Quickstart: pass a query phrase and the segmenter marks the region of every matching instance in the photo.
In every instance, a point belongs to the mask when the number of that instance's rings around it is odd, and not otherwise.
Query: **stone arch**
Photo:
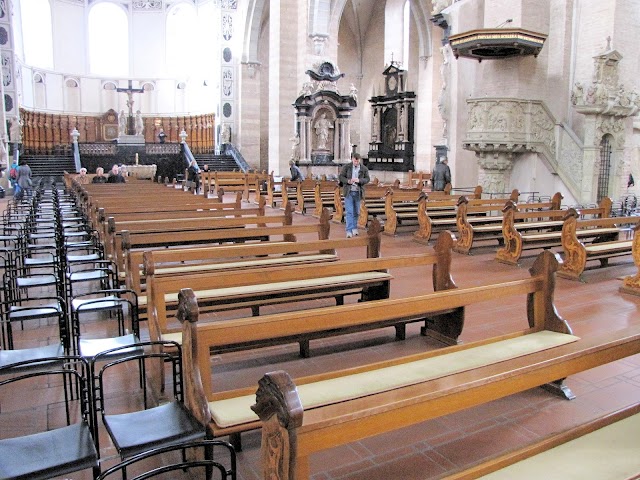
[[[263,17],[267,12],[266,10],[267,6],[265,0],[250,0],[247,10],[245,29],[244,37],[245,37],[244,43],[243,62],[252,62],[250,63],[258,62],[258,48],[262,25]]]

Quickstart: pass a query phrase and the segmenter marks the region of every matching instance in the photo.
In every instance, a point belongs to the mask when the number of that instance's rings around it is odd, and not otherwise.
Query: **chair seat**
[[[64,475],[87,468],[93,468],[98,466],[98,457],[89,428],[85,423],[79,423],[51,431],[20,437],[0,440],[0,478],[42,480]]]
[[[79,341],[79,355],[85,358],[92,358],[99,353],[116,348],[135,344],[141,342],[135,334],[129,334],[117,337],[91,339],[81,338]],[[129,355],[138,352],[142,352],[142,347],[133,347],[129,349],[118,350],[118,355],[124,354]]]
[[[108,278],[107,272],[103,270],[89,270],[83,271],[73,272],[67,275],[67,279],[71,282],[79,282],[84,281],[99,280],[103,279]]]
[[[47,304],[35,306],[11,306],[9,310],[9,320],[24,320],[40,318],[56,315],[61,315],[63,311],[62,306],[58,303],[47,303]]]
[[[67,263],[86,262],[96,260],[101,260],[102,256],[98,253],[89,253],[91,254],[79,255],[67,255],[66,258]]]
[[[196,420],[187,410],[182,403],[176,401],[152,408],[129,413],[114,415],[105,415],[103,418],[105,425],[110,432],[115,445],[123,459],[158,446],[165,446],[180,442],[201,439],[205,437],[205,427]]]
[[[16,284],[18,288],[29,288],[34,287],[56,285],[58,281],[55,275],[41,275],[43,276],[21,277],[16,278]]]
[[[58,343],[45,346],[25,349],[11,350],[0,350],[0,367],[8,366],[15,363],[32,360],[55,357],[59,357],[64,355],[64,348],[62,344]],[[49,362],[46,363],[48,366]]]
[[[71,303],[71,307],[74,312],[80,309],[84,312],[106,310],[108,310],[121,307],[122,301],[119,297],[112,295],[96,298],[74,298]]]

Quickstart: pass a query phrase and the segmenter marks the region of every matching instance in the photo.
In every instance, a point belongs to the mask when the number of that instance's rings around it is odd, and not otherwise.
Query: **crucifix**
[[[128,80],[128,88],[121,88],[119,87],[115,89],[119,93],[126,93],[128,98],[126,103],[128,110],[127,134],[133,134],[135,130],[134,123],[133,105],[134,103],[133,97],[133,93],[144,93],[144,88],[133,88],[132,80]]]

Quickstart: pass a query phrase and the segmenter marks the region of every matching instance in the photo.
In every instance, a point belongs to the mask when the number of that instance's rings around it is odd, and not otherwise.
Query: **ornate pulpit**
[[[394,61],[382,72],[385,78],[383,94],[371,97],[372,111],[371,140],[369,145],[368,160],[368,169],[373,170],[396,171],[402,172],[414,169],[414,111],[415,93],[406,91],[406,80],[405,71],[400,69]]]

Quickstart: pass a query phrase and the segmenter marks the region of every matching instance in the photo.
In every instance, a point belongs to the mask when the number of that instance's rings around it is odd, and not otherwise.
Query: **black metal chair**
[[[75,353],[85,358],[90,359],[101,352],[124,346],[130,346],[140,342],[140,334],[138,314],[137,295],[132,290],[122,289],[106,289],[78,295],[72,298],[70,302],[70,314],[71,328]],[[102,317],[106,314],[111,319],[115,318],[117,325],[117,336],[106,334],[96,338],[86,338],[81,333],[81,316],[90,315],[101,318],[97,321],[106,322]],[[130,332],[126,327],[125,317],[130,317]]]
[[[136,474],[131,480],[143,480],[172,472],[171,478],[199,478],[215,480],[223,480],[227,479],[236,480],[237,476],[237,466],[235,452],[229,443],[218,440],[200,440],[202,441],[189,442],[153,449],[124,461],[108,469],[99,476],[97,480],[107,480],[113,478],[125,478],[127,468],[133,469],[142,462],[146,465],[156,457],[162,456],[162,459],[157,459],[157,463],[162,466],[149,470],[146,466],[146,471]],[[198,457],[192,459],[179,461],[171,460],[170,454],[188,449],[202,449],[204,453],[199,453]],[[222,450],[229,454],[229,458],[225,460],[226,465],[215,459],[216,450]],[[179,477],[179,471],[183,471],[189,476]],[[194,477],[193,471],[201,471],[202,473]]]
[[[128,458],[150,449],[188,441],[204,439],[206,435],[206,428],[190,412],[183,402],[183,389],[181,355],[174,355],[175,350],[180,351],[180,346],[174,342],[141,342],[133,347],[125,346],[105,351],[94,356],[90,364],[94,405],[94,436],[98,440],[98,413],[117,451],[122,459]],[[121,388],[122,371],[133,366],[140,371],[141,398],[139,399],[140,410],[115,413],[108,406],[118,396],[113,393],[115,384]],[[160,383],[164,377],[158,373],[168,364],[172,367],[172,397],[165,401],[157,400],[164,397]],[[128,404],[132,403],[134,392],[129,388],[125,388]],[[155,400],[151,407],[148,391]],[[114,372],[120,372],[120,375],[110,375]]]
[[[86,361],[78,357],[54,357],[47,359],[40,359],[0,366],[0,398],[3,407],[0,415],[3,425],[8,425],[10,421],[15,421],[21,432],[28,428],[25,418],[34,419],[40,412],[44,417],[44,422],[32,421],[33,425],[47,425],[47,431],[37,431],[19,436],[9,437],[9,429],[3,428],[0,441],[0,478],[42,480],[65,475],[87,469],[92,469],[94,479],[100,474],[98,456],[91,429],[91,411],[90,390],[87,386],[89,366]],[[70,385],[76,383],[81,385],[79,399],[72,399],[66,388],[59,390],[60,400],[65,406],[66,421],[53,418],[50,414],[48,406],[51,401],[50,397],[43,398],[40,402],[36,393],[28,403],[24,398],[16,396],[14,392],[18,382],[33,388],[36,384],[50,385],[54,382]],[[37,368],[48,362],[61,363],[57,367],[44,370]],[[72,423],[72,419],[77,419],[77,423]]]

